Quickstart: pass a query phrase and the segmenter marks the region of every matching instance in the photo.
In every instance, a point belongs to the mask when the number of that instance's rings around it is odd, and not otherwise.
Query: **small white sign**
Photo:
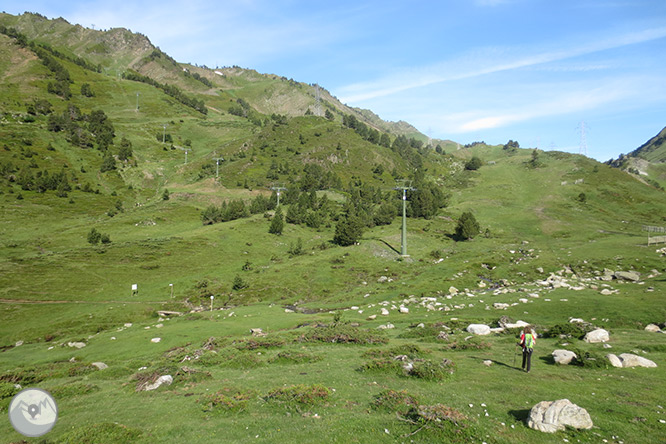
[[[131,288],[133,292],[134,291],[137,291],[138,289],[138,284],[132,284]]]

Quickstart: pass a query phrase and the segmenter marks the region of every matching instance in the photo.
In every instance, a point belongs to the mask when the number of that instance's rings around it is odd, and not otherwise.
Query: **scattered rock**
[[[133,324],[131,323],[125,323],[124,326],[126,328],[132,327]]]
[[[482,324],[471,324],[466,328],[467,332],[477,335],[487,335],[491,333],[490,327],[488,325]]]
[[[377,282],[379,283],[383,283],[387,281],[388,281],[388,277],[386,276],[380,276],[380,278],[378,278]]]
[[[425,328],[425,324],[424,323],[420,323],[415,327],[418,328]]]
[[[378,315],[372,315],[368,316],[367,320],[375,320],[377,316]]]
[[[68,342],[67,346],[72,347],[79,349],[80,349],[86,346],[86,344],[82,342]]]
[[[24,344],[24,341],[20,340],[15,343],[15,347],[18,347]]]
[[[614,275],[616,279],[621,280],[626,280],[634,282],[636,282],[640,280],[640,275],[638,272],[632,271],[616,271]]]
[[[144,386],[142,390],[146,391],[150,391],[154,390],[158,388],[163,384],[170,385],[173,383],[173,379],[171,375],[163,375],[158,378],[154,383]]]
[[[606,357],[609,361],[613,367],[620,368],[624,367],[623,366],[622,361],[614,354],[607,354]]]
[[[382,308],[381,311],[381,315],[386,316],[390,315],[388,314],[390,313],[388,309],[384,308]]]
[[[161,340],[161,338],[157,337],[156,338],[152,338],[151,341],[153,343],[159,343]]]
[[[402,305],[399,308],[399,312],[405,314],[409,313],[409,308],[406,307]]]
[[[565,430],[567,426],[577,429],[589,429],[593,427],[593,423],[588,413],[585,409],[571,403],[567,398],[555,401],[543,401],[535,405],[530,411],[527,423],[530,428],[548,433],[552,433]]]
[[[108,368],[108,365],[102,362],[93,362],[91,365],[99,369],[99,370],[103,370]]]
[[[492,304],[495,309],[506,309],[510,307],[510,305],[506,303],[501,303],[497,302]]]
[[[294,310],[286,308],[284,311],[286,313],[294,313]]]
[[[182,315],[182,313],[177,311],[170,311],[164,310],[161,310],[157,311],[157,314],[162,317],[178,316]]]
[[[613,294],[614,292],[613,290],[607,289],[605,288],[600,291],[600,294],[606,296]]]
[[[559,349],[552,351],[552,355],[556,363],[562,365],[567,365],[571,363],[571,361],[577,358],[577,355],[573,352],[567,350]]]
[[[459,291],[456,287],[452,286],[451,286],[448,291],[450,295],[454,295],[458,294]]]
[[[449,336],[447,332],[443,331],[440,331],[437,337],[438,340],[443,340],[447,341],[449,340]]]
[[[640,367],[653,368],[658,367],[656,363],[648,359],[632,354],[627,353],[619,354],[619,358],[622,362],[622,367],[626,368],[635,367]]]
[[[584,341],[590,343],[601,343],[609,341],[609,334],[607,330],[601,329],[597,329],[587,333],[584,338]]]
[[[486,366],[490,367],[493,363],[493,361],[491,360],[485,360],[484,359],[483,364]]]
[[[645,327],[645,331],[652,332],[661,332],[661,330],[659,326],[655,324],[650,324]]]
[[[396,327],[392,324],[390,323],[386,323],[388,324],[378,326],[377,328],[380,329],[393,329]]]
[[[250,332],[252,335],[253,336],[262,337],[268,335],[260,328],[252,328],[251,327]]]

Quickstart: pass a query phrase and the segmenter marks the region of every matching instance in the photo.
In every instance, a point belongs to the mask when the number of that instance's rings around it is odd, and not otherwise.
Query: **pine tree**
[[[461,216],[456,227],[455,232],[456,237],[461,240],[468,240],[479,234],[480,228],[479,224],[474,216],[471,212],[464,212]]]
[[[269,233],[277,235],[281,235],[284,227],[284,223],[283,216],[281,208],[278,208],[276,211],[269,228]]]

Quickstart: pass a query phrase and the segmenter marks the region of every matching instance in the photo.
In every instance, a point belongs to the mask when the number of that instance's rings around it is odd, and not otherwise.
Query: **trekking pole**
[[[516,358],[517,354],[518,347],[517,343],[514,348],[513,362],[513,366],[514,368],[516,364],[515,363]]]

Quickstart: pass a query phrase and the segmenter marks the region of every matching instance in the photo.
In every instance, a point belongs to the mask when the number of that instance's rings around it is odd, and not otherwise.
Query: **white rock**
[[[585,321],[581,318],[572,318],[568,321],[571,323],[584,323]]]
[[[399,308],[399,312],[404,314],[409,313],[409,308],[406,307],[401,305]]]
[[[284,311],[286,313],[294,313],[294,310],[286,308]]]
[[[506,303],[501,303],[497,302],[492,304],[495,309],[506,309],[510,307],[510,305]]]
[[[108,368],[108,365],[102,362],[93,362],[91,365],[99,369],[99,370],[103,370]]]
[[[515,323],[509,323],[505,324],[505,328],[510,329],[518,328],[522,328],[530,325],[526,322],[521,320],[519,320]]]
[[[577,358],[577,355],[573,352],[567,350],[559,349],[552,351],[552,355],[556,363],[562,365],[567,365],[571,363],[571,361]]]
[[[388,309],[384,308],[382,308],[381,311],[381,315],[386,316],[390,315],[388,314],[390,313]]]
[[[601,343],[609,341],[609,334],[607,330],[601,329],[597,329],[587,333],[584,338],[584,341],[590,343]]]
[[[68,342],[67,346],[72,347],[79,349],[80,349],[86,346],[86,344],[82,342]]]
[[[420,328],[425,328],[425,324],[424,323],[420,323],[415,327]]]
[[[458,294],[459,291],[456,287],[452,286],[451,286],[448,291],[450,295],[454,295]]]
[[[650,324],[645,327],[645,331],[652,332],[660,332],[661,330],[659,326],[655,324]]]
[[[607,296],[613,294],[613,291],[608,289],[602,289],[600,292],[601,295],[603,295]]]
[[[384,330],[385,329],[393,329],[396,327],[392,324],[390,323],[386,323],[388,324],[378,326],[377,328],[380,329]]]
[[[156,338],[152,338],[151,341],[153,343],[159,343],[161,340],[161,338],[157,337]]]
[[[125,323],[124,326],[126,328],[132,327],[133,324],[131,323]]]
[[[466,328],[467,332],[477,335],[487,335],[491,333],[490,327],[488,325],[482,324],[471,324]]]
[[[154,390],[160,387],[162,384],[171,385],[173,381],[173,379],[171,375],[163,375],[158,378],[155,382],[155,383],[148,385],[144,388],[145,391],[149,391]]]
[[[609,361],[613,367],[620,368],[624,367],[623,366],[622,361],[614,354],[607,354],[606,357]]]
[[[377,316],[378,315],[372,315],[368,316],[367,320],[375,320]]]
[[[632,354],[627,353],[619,354],[619,358],[622,362],[622,366],[625,368],[636,367],[642,367],[653,368],[658,367],[656,363],[648,359]]]
[[[18,347],[24,344],[24,341],[20,340],[15,343],[15,347]]]
[[[567,426],[579,429],[589,429],[593,427],[592,421],[587,411],[566,399],[562,399],[557,401],[542,401],[531,408],[527,422],[528,426],[533,429],[548,433],[552,433],[565,430]]]
[[[493,363],[493,361],[491,360],[485,360],[484,359],[483,364],[486,366],[490,367]]]

